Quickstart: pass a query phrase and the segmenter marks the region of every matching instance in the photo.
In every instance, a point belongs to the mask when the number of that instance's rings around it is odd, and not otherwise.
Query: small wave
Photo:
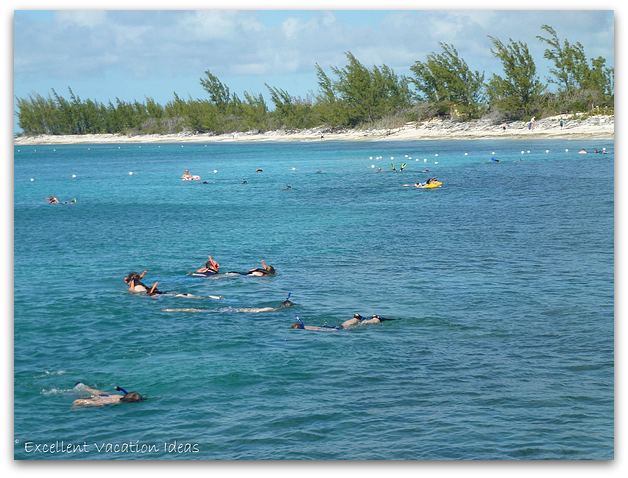
[[[65,370],[54,370],[50,371],[48,370],[44,370],[44,374],[38,375],[34,378],[41,378],[55,376],[59,376],[67,374]]]
[[[73,392],[75,390],[73,389],[61,389],[53,387],[54,388],[46,389],[42,389],[41,391],[41,395],[47,396],[62,395],[68,394]]]
[[[208,309],[188,308],[163,308],[165,309],[160,309],[164,312],[187,312],[194,313],[203,312],[207,312],[210,310]]]

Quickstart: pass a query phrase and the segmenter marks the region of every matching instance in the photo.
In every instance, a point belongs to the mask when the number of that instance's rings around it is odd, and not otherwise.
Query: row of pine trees
[[[185,131],[221,134],[242,131],[265,131],[277,129],[301,129],[323,126],[331,128],[396,126],[407,122],[439,117],[469,120],[488,116],[495,121],[519,120],[559,113],[592,112],[612,112],[614,103],[614,69],[607,66],[604,57],[588,58],[581,43],[562,40],[551,26],[543,25],[537,39],[545,45],[544,57],[552,65],[548,82],[555,85],[552,89],[539,78],[534,60],[526,43],[510,39],[506,42],[489,36],[492,54],[501,62],[502,72],[487,78],[483,72],[472,70],[453,45],[442,42],[440,51],[429,54],[424,61],[417,61],[410,68],[411,76],[398,75],[387,65],[366,67],[350,52],[346,52],[346,66],[332,67],[328,73],[317,64],[318,92],[305,98],[297,97],[278,87],[266,84],[273,108],[269,107],[263,95],[246,92],[240,97],[209,70],[199,82],[208,95],[202,99],[183,99],[175,93],[173,99],[163,106],[152,99],[129,102],[118,99],[106,103],[81,99],[70,89],[67,99],[53,90],[47,97],[37,94],[17,99],[19,125],[25,134],[86,134],[90,133],[161,134]]]

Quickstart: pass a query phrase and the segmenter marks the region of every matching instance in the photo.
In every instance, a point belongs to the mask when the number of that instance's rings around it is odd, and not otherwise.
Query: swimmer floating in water
[[[80,382],[78,382],[74,387],[76,391],[89,394],[90,398],[84,398],[78,399],[73,402],[73,407],[96,407],[108,405],[114,405],[122,403],[137,402],[142,401],[143,397],[137,392],[128,392],[124,389],[116,385],[115,390],[123,393],[119,394],[112,394],[89,387]]]
[[[139,294],[144,293],[150,297],[160,295],[172,296],[180,298],[197,299],[212,299],[219,300],[224,297],[219,295],[197,296],[192,294],[172,291],[162,291],[158,289],[157,290],[158,280],[150,287],[143,283],[142,280],[147,271],[146,270],[139,274],[136,272],[129,273],[123,280],[128,286],[128,291],[132,293],[137,293]]]
[[[142,273],[132,272],[127,275],[123,280],[128,286],[128,291],[132,293],[145,293],[150,296],[161,294],[161,291],[157,290],[158,280],[150,287],[149,287],[141,281],[147,272],[145,269]]]
[[[257,268],[251,269],[246,272],[230,271],[225,274],[228,275],[246,275],[258,277],[267,276],[275,276],[276,272],[275,268],[271,265],[267,265],[265,261],[261,260],[262,268]]]
[[[352,318],[347,320],[336,326],[306,326],[300,319],[291,325],[291,328],[316,331],[324,331],[345,330],[357,326],[377,324],[387,321],[393,320],[395,319],[383,318],[377,314],[368,319],[360,315],[357,312]]]
[[[289,300],[289,295],[288,298],[281,302],[278,306],[274,307],[262,307],[238,308],[234,308],[224,309],[224,311],[229,312],[254,313],[277,312],[285,309],[294,306],[293,302]]]
[[[207,276],[211,275],[215,275],[219,273],[220,264],[215,261],[211,255],[209,255],[208,260],[205,265],[196,270],[194,274],[198,274]]]

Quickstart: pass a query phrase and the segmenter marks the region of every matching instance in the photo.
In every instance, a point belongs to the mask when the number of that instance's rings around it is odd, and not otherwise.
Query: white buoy
[[[434,156],[437,157],[440,155],[437,153],[435,153]]]
[[[547,154],[550,152],[547,148],[545,151],[546,155]]]
[[[34,149],[34,152],[37,152],[37,149]]]
[[[374,166],[376,165],[372,164],[371,163],[370,168],[374,169],[376,167]]]
[[[438,161],[435,161],[434,163],[435,165],[438,164]]]
[[[425,159],[424,157],[423,162],[426,163],[427,161],[426,157]]]
[[[390,159],[393,160],[394,160],[394,156],[390,156]]]
[[[77,177],[76,174],[72,174],[71,178],[72,177],[74,179]]]
[[[137,147],[140,149],[143,147],[140,145]]]
[[[86,148],[89,150],[87,151],[91,151],[91,148],[90,147]]]
[[[185,145],[180,145],[181,148],[185,147],[183,146]]]
[[[134,175],[134,172],[133,171],[129,171],[128,174],[130,176]]]
[[[565,149],[565,152],[568,152],[569,150],[570,149]]]
[[[19,149],[17,150],[18,154],[21,150]]]
[[[371,160],[374,158],[371,156],[369,156],[369,159]]]
[[[214,169],[213,172],[214,174],[218,173],[218,170]]]
[[[530,150],[527,150],[527,153],[530,154]]]
[[[493,155],[497,154],[493,151],[493,152],[490,153]]]
[[[404,155],[405,158],[409,158],[408,157],[407,153],[406,155]]]
[[[30,178],[30,182],[34,182],[36,180],[34,178]]]
[[[53,152],[56,152],[56,148],[53,148]]]
[[[466,152],[465,151],[464,156],[468,156],[468,153]]]
[[[291,169],[292,171],[296,171],[296,167],[292,167]]]
[[[417,158],[414,160],[418,162],[420,160]]]
[[[522,149],[521,154],[525,154],[525,151],[523,150]]]
[[[121,149],[120,145],[119,147],[118,145],[118,149]]]

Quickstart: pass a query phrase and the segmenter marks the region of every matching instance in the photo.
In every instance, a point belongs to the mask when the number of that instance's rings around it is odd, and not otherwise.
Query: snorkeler
[[[145,270],[140,274],[133,272],[129,273],[123,280],[129,287],[128,288],[129,292],[134,293],[145,293],[150,296],[151,296],[163,293],[157,289],[158,281],[157,281],[150,287],[149,287],[141,281],[145,275],[147,271]]]
[[[47,198],[48,204],[54,205],[59,204],[60,204],[60,200],[55,196],[50,196]]]
[[[205,265],[196,270],[194,274],[198,274],[206,276],[210,275],[214,275],[219,273],[220,264],[215,261],[211,255],[208,256],[208,260]]]
[[[74,400],[73,406],[78,407],[93,407],[131,402],[138,402],[143,400],[143,397],[137,392],[127,392],[123,387],[116,386],[115,390],[123,394],[112,394],[95,389],[78,382],[74,387],[76,391],[88,393],[91,397]]]
[[[224,311],[231,312],[254,313],[277,312],[285,309],[294,306],[294,303],[287,298],[287,299],[281,302],[278,306],[274,307],[255,307],[233,308],[229,308]]]
[[[292,324],[290,328],[317,331],[324,331],[345,330],[360,325],[369,325],[382,323],[384,321],[389,321],[393,319],[384,318],[376,314],[369,319],[366,318],[357,313],[355,313],[352,318],[345,321],[337,326],[329,326],[325,325],[321,326],[307,326],[297,317],[298,321]]]
[[[272,265],[267,265],[265,261],[262,258],[261,262],[262,268],[255,268],[250,270],[245,273],[245,275],[249,275],[258,277],[267,276],[273,276],[277,273]]]

